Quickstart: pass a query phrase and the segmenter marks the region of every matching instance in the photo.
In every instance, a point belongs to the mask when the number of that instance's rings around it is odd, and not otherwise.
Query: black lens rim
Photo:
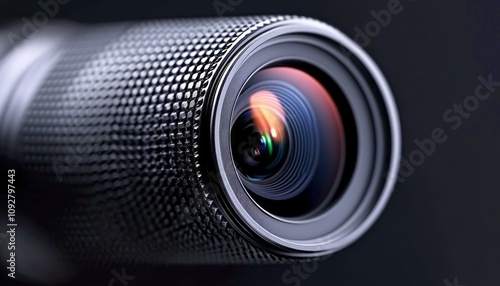
[[[347,246],[356,240],[371,227],[387,203],[394,185],[401,151],[401,137],[398,113],[390,89],[382,74],[375,64],[362,49],[340,32],[329,26],[311,19],[294,18],[268,25],[250,36],[243,35],[228,57],[223,60],[216,78],[217,84],[209,89],[207,99],[212,104],[205,105],[202,113],[206,117],[209,128],[202,132],[202,138],[210,138],[212,144],[203,155],[213,160],[214,165],[207,164],[207,171],[212,181],[208,184],[215,189],[210,192],[222,207],[220,211],[228,218],[228,222],[242,235],[250,241],[275,253],[291,257],[316,256],[334,252]],[[349,186],[354,192],[348,192],[350,197],[359,196],[359,200],[351,200],[340,202],[332,208],[339,210],[340,218],[325,214],[310,220],[299,222],[279,219],[257,208],[242,189],[232,169],[232,162],[226,160],[227,146],[224,136],[228,136],[228,128],[225,124],[237,94],[244,82],[258,67],[249,59],[253,53],[277,42],[295,42],[298,38],[307,45],[322,49],[336,61],[353,80],[363,95],[355,100],[364,102],[368,124],[361,126],[373,135],[372,147],[377,152],[370,152],[372,156],[365,156],[370,167],[363,180],[352,180]],[[359,168],[359,157],[354,168]],[[369,162],[376,162],[375,167]]]
[[[342,204],[342,209],[338,209],[333,206],[321,215],[302,217],[295,219],[276,216],[264,209],[250,197],[243,187],[234,168],[232,158],[227,156],[228,152],[220,154],[220,160],[226,165],[221,174],[226,175],[231,190],[237,195],[245,210],[250,212],[253,218],[270,230],[274,235],[287,237],[298,240],[315,238],[323,232],[324,225],[333,225],[340,226],[348,217],[344,209],[349,205],[353,212],[356,208],[369,186],[368,180],[375,166],[374,158],[376,153],[372,146],[365,142],[375,142],[375,136],[372,124],[373,119],[368,117],[371,112],[356,79],[347,70],[338,59],[330,56],[336,53],[341,56],[338,52],[318,38],[305,35],[284,35],[268,41],[263,45],[259,46],[255,52],[245,60],[245,64],[239,67],[229,87],[227,94],[239,94],[249,78],[263,68],[274,63],[278,64],[287,61],[295,61],[304,62],[316,66],[332,77],[335,82],[344,89],[343,94],[350,94],[349,102],[355,118],[358,142],[357,159],[364,162],[355,164],[358,170],[353,174],[350,189],[345,190],[345,196],[341,196],[346,202]],[[228,110],[228,114],[221,114],[220,126],[225,130],[219,140],[223,150],[231,150],[227,141],[230,136],[230,127],[224,123],[231,121],[231,111],[238,96],[234,96],[231,101],[226,103],[231,105],[223,109]],[[364,93],[372,92],[367,88]],[[289,227],[294,224],[298,227]],[[324,202],[329,205],[332,202]]]

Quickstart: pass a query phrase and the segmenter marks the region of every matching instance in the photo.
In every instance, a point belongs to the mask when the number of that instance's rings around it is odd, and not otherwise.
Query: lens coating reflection
[[[345,138],[341,117],[332,95],[313,75],[301,69],[293,67],[270,67],[257,72],[247,83],[238,98],[232,115],[231,145],[233,158],[240,180],[254,201],[267,211],[278,216],[290,217],[301,216],[317,210],[332,197],[341,178],[345,157]]]

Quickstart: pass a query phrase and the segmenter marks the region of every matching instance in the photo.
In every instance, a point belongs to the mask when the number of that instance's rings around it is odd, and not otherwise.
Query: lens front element
[[[278,216],[291,217],[301,216],[319,210],[323,204],[331,198],[341,177],[345,158],[345,138],[341,117],[331,94],[313,75],[301,69],[288,66],[277,66],[263,69],[252,76],[243,89],[237,100],[233,115],[231,134],[232,153],[235,166],[242,183],[253,200],[267,211]]]

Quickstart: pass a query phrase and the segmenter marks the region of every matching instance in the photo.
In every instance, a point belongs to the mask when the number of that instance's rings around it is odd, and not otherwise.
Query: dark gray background
[[[454,131],[442,118],[445,111],[474,93],[479,77],[491,75],[500,82],[500,3],[496,1],[447,1],[401,0],[403,11],[391,18],[391,23],[372,39],[366,49],[379,65],[389,81],[399,106],[403,129],[404,159],[417,148],[413,140],[429,138],[434,128],[442,128],[448,136],[448,141],[437,146],[436,151],[403,183],[398,183],[388,207],[374,227],[361,239],[350,247],[319,263],[317,269],[301,281],[301,285],[453,285],[456,276],[458,285],[500,285],[500,163],[500,88]],[[137,276],[127,285],[299,285],[282,283],[282,276],[291,266],[177,266],[153,268],[126,267],[127,274]],[[62,7],[56,17],[84,22],[108,22],[178,17],[217,16],[212,0],[142,1],[123,0],[85,1],[72,0]],[[231,11],[227,11],[224,16],[259,14],[296,14],[316,17],[338,28],[353,38],[356,26],[362,28],[374,18],[369,12],[386,9],[389,0],[340,1],[300,0],[279,1],[271,0],[244,0]],[[0,20],[19,22],[22,17],[30,19],[40,8],[35,1],[0,1]],[[72,285],[107,285],[112,277],[111,268],[90,269],[68,284]]]

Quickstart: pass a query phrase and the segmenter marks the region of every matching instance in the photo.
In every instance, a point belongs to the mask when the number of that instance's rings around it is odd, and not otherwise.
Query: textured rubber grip
[[[18,161],[25,180],[29,180],[30,190],[25,190],[25,205],[34,205],[25,216],[47,231],[67,258],[76,262],[161,264],[168,263],[243,263],[274,262],[288,260],[256,247],[237,232],[227,220],[206,184],[208,179],[200,153],[200,147],[210,142],[202,142],[200,138],[201,113],[207,101],[207,93],[217,77],[215,70],[237,41],[270,24],[288,18],[270,16],[160,21],[128,24],[87,27],[77,29],[58,52],[58,59],[28,107],[15,139],[15,152],[8,155]]]

